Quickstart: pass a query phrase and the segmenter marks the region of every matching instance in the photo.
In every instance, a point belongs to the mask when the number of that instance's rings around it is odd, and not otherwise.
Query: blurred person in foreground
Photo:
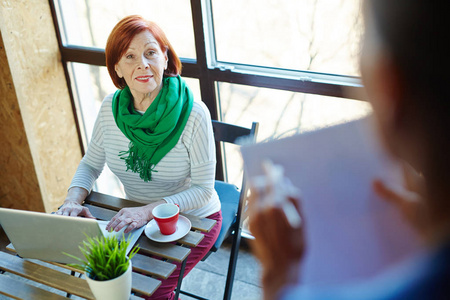
[[[448,85],[448,71],[442,66],[448,66],[448,54],[443,51],[443,44],[447,36],[447,26],[439,26],[446,17],[446,10],[438,6],[438,1],[408,0],[366,0],[364,4],[365,24],[365,36],[361,59],[361,72],[366,91],[373,108],[375,118],[383,143],[390,152],[405,163],[405,186],[415,193],[400,194],[389,188],[387,184],[374,178],[374,190],[402,212],[407,221],[419,232],[426,246],[426,251],[387,270],[374,279],[357,284],[317,289],[302,289],[300,274],[302,260],[307,247],[304,241],[304,232],[307,228],[307,222],[300,228],[291,227],[281,209],[273,207],[255,211],[250,220],[250,229],[256,238],[253,245],[255,253],[262,263],[262,282],[265,299],[450,299],[450,180],[448,174],[450,167],[450,101]],[[290,199],[300,212],[300,199]],[[259,196],[253,194],[251,201],[256,202]],[[413,170],[420,170],[422,176]]]
[[[124,18],[116,25],[109,36],[105,50],[107,67],[112,80],[118,90],[103,100],[93,131],[92,139],[73,179],[64,203],[56,213],[61,215],[93,217],[88,208],[82,205],[106,163],[111,170],[119,179],[124,187],[126,198],[142,203],[140,207],[122,208],[108,223],[107,228],[118,231],[125,227],[125,233],[146,224],[153,219],[152,211],[158,205],[164,203],[178,204],[181,212],[185,212],[202,218],[206,217],[217,221],[212,230],[208,232],[198,246],[192,249],[186,263],[185,276],[206,255],[216,240],[221,228],[221,206],[214,185],[216,160],[214,139],[210,114],[207,108],[202,102],[194,101],[192,92],[180,76],[181,63],[163,31],[154,23],[135,15]],[[167,280],[166,278],[151,299],[172,299],[180,272],[180,264]]]

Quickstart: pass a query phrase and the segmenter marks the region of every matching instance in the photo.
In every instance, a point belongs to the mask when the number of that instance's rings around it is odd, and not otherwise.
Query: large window
[[[228,1],[214,0],[212,4],[214,21],[214,28],[217,56],[217,61],[290,69],[358,76],[357,58],[359,54],[359,41],[361,33],[361,15],[358,1],[328,1],[318,0],[286,1],[234,0]]]
[[[125,16],[134,14],[138,14],[150,20],[154,21],[162,27],[165,32],[180,56],[188,58],[195,58],[195,50],[191,11],[189,1],[183,0],[159,1],[139,0],[128,1],[118,0],[62,0],[58,2],[61,28],[63,33],[62,37],[64,45],[74,45],[99,48],[104,49],[108,36],[112,29],[119,20]]]
[[[360,0],[346,1],[306,0],[302,1],[286,0],[277,1],[267,0],[174,0],[170,1],[158,0],[125,1],[121,0],[54,0],[53,12],[60,37],[61,53],[71,85],[75,110],[79,126],[80,139],[86,149],[101,100],[115,89],[106,71],[103,50],[110,31],[120,18],[132,14],[139,14],[158,23],[162,27],[183,62],[183,76],[193,90],[198,101],[204,101],[211,111],[212,118],[248,127],[256,120],[260,123],[259,141],[274,139],[360,117],[370,112],[370,105],[356,98],[361,87],[358,68],[359,45],[362,29]],[[224,166],[219,165],[219,177],[223,174],[229,181],[239,183],[243,170],[232,172],[236,165],[242,165],[237,150],[227,146],[222,154],[225,162]],[[123,196],[113,175],[105,172],[96,188],[102,192]]]

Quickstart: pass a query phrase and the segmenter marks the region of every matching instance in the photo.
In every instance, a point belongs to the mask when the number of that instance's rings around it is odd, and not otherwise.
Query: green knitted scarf
[[[121,90],[117,90],[113,97],[112,104],[112,108],[115,121],[118,127],[130,141],[129,148],[127,151],[121,151],[119,155],[125,162],[127,169],[140,174],[140,178],[146,182],[151,181],[152,171],[160,160],[175,146],[179,139],[189,117],[193,104],[193,97],[192,93],[181,77],[167,77],[163,78],[163,87],[146,112],[142,115],[134,109],[133,98],[128,86]]]

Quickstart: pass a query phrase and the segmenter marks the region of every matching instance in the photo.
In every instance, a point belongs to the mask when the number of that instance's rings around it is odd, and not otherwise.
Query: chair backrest
[[[219,196],[222,208],[222,226],[218,237],[215,243],[212,247],[209,253],[217,251],[228,236],[232,235],[232,242],[226,282],[224,295],[224,299],[230,300],[231,296],[241,237],[242,214],[244,206],[244,202],[247,190],[245,182],[245,175],[244,173],[240,191],[235,185],[218,180],[215,181],[215,188]],[[256,141],[256,136],[259,123],[253,122],[251,128],[246,128],[213,120],[212,124],[216,142],[225,142],[239,145],[253,143]],[[194,298],[201,299],[196,297]]]
[[[224,142],[233,144],[237,145],[248,144],[253,144],[256,140],[256,136],[258,131],[259,123],[253,121],[251,128],[248,128],[235,125],[214,120],[212,120],[213,131],[215,140],[217,142]]]
[[[245,175],[244,174],[241,186],[240,193],[235,185],[216,180],[215,188],[219,196],[222,206],[223,221],[221,229],[226,231],[221,233],[212,250],[215,251],[219,248],[225,238],[234,231],[240,230],[241,222],[241,216],[246,192]],[[253,121],[251,129],[213,120],[212,122],[214,135],[216,142],[225,142],[240,145],[243,143],[247,144],[255,142],[259,124]],[[225,215],[230,214],[228,217]]]
[[[251,128],[247,128],[218,121],[212,120],[213,129],[214,135],[215,140],[219,142],[226,142],[236,144],[238,144],[240,138],[248,138],[251,142],[255,142],[257,132],[259,123],[253,122]]]

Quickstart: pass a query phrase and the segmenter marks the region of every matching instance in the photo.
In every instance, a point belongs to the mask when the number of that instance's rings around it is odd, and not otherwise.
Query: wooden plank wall
[[[49,212],[55,210],[63,201],[72,177],[81,158],[81,154],[69,95],[62,65],[48,0],[16,0],[12,1],[0,1],[0,26],[2,41],[0,52],[0,179],[0,206]]]
[[[44,208],[37,178],[34,167],[30,149],[27,139],[11,73],[9,67],[5,51],[2,37],[0,36],[0,118],[0,139],[1,143],[0,150],[0,202],[2,207],[12,207],[20,209],[26,209],[43,212]]]

